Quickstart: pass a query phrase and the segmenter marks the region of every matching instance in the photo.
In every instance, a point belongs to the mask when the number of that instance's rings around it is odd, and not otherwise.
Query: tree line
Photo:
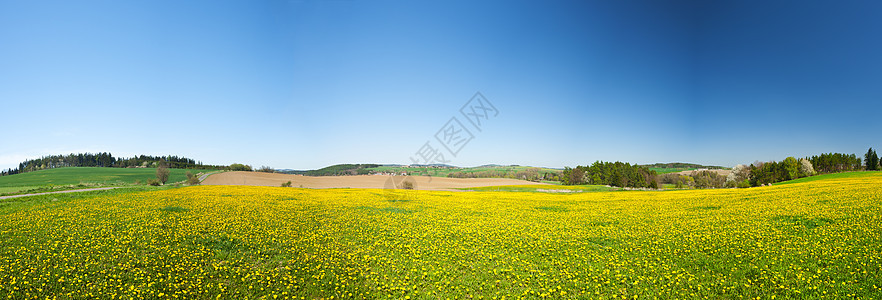
[[[759,186],[778,182],[791,180],[814,175],[817,173],[810,159],[806,158],[797,160],[795,157],[788,157],[780,162],[773,161],[769,162],[756,162],[750,166],[750,173],[749,181],[751,186]]]
[[[861,170],[862,166],[861,159],[854,154],[832,153],[824,153],[807,158],[812,164],[816,172],[823,173],[836,173],[841,172]]]
[[[114,167],[118,168],[139,167],[157,167],[163,165],[169,168],[188,169],[224,169],[228,166],[205,165],[198,161],[189,158],[171,155],[165,156],[157,156],[141,155],[128,158],[118,157],[114,157],[110,152],[102,152],[100,153],[84,153],[61,155],[52,155],[39,158],[22,161],[17,168],[7,169],[0,171],[0,176],[11,175],[47,169],[66,167]]]
[[[622,187],[649,188],[657,188],[661,184],[673,184],[679,188],[725,188],[759,186],[811,176],[818,174],[866,170],[882,170],[882,164],[879,157],[874,149],[870,148],[864,156],[863,160],[855,154],[827,153],[799,159],[792,157],[788,157],[781,161],[755,162],[749,166],[741,165],[735,166],[727,177],[712,171],[694,171],[690,174],[674,173],[659,175],[647,168],[648,165],[635,165],[619,162],[596,162],[590,166],[578,166],[574,168],[567,167],[559,177],[561,183],[566,185],[595,184]],[[686,164],[671,165],[665,167],[680,167]]]
[[[310,170],[302,173],[303,175],[310,176],[332,176],[355,175],[365,175],[370,174],[371,170],[369,169],[379,167],[379,164],[337,164],[339,165],[334,165],[315,170]]]
[[[566,167],[560,176],[562,184],[569,185],[578,185],[585,184],[606,185],[620,187],[647,188],[658,189],[658,180],[656,172],[646,167],[620,162],[606,162],[598,161],[589,166],[578,166],[574,168]]]
[[[552,180],[556,178],[556,174],[549,172],[541,172],[543,169],[536,167],[532,167],[521,170],[495,170],[473,171],[460,171],[448,173],[447,178],[504,178],[517,179],[531,181]]]
[[[868,152],[864,156],[863,160],[855,154],[831,153],[825,153],[801,159],[797,159],[789,157],[780,162],[773,161],[769,162],[756,162],[750,166],[750,182],[751,186],[758,186],[810,176],[817,174],[834,173],[865,170],[880,170],[880,164],[878,156],[873,148],[869,148]]]

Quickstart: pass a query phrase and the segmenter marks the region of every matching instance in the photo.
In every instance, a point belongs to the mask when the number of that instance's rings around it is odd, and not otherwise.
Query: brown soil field
[[[240,185],[263,186],[280,186],[287,181],[291,181],[291,187],[316,188],[374,188],[379,189],[400,187],[402,181],[409,181],[413,183],[413,188],[421,190],[450,190],[460,188],[465,188],[508,185],[527,185],[531,184],[542,185],[547,184],[513,179],[489,178],[453,178],[418,176],[395,176],[373,175],[345,176],[306,176],[285,174],[254,172],[238,172],[226,172],[209,175],[201,185]]]
[[[723,170],[716,169],[712,170],[706,170],[709,171],[714,172],[721,176],[726,177],[731,173],[732,173],[732,170]],[[685,171],[677,172],[677,174],[691,176],[699,171],[689,170]]]

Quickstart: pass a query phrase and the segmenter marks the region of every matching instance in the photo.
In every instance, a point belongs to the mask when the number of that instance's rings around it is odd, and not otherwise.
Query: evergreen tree
[[[879,163],[879,159],[874,149],[870,147],[868,151],[865,155],[865,162],[866,170],[878,170]]]

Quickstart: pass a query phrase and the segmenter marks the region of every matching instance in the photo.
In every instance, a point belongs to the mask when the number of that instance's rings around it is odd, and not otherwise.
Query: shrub
[[[402,182],[402,188],[405,189],[414,189],[414,183],[412,181],[406,180]]]
[[[291,181],[287,181],[287,182],[281,184],[281,187],[290,187],[292,186],[292,182]]]
[[[161,184],[159,180],[155,179],[150,179],[146,182],[150,185],[153,186],[160,186]]]
[[[198,176],[194,175],[189,171],[186,172],[187,179],[186,183],[189,185],[196,185],[200,184],[200,182]]]

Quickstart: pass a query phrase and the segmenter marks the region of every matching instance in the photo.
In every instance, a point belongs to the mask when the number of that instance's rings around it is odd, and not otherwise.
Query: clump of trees
[[[693,172],[693,176],[696,188],[721,188],[725,187],[726,183],[726,177],[721,175],[716,172],[706,170],[702,171]]]
[[[574,168],[566,167],[561,175],[561,182],[566,185],[594,184],[599,185],[606,185],[620,187],[647,188],[658,189],[658,180],[656,172],[652,171],[648,168],[621,162],[606,162],[598,161],[589,166],[578,166]]]
[[[750,173],[750,168],[741,164],[737,164],[727,176],[726,181],[726,187],[735,188],[745,188],[750,187],[750,181],[749,183]]]
[[[860,158],[853,154],[848,155],[840,153],[826,153],[808,158],[813,166],[815,171],[819,173],[834,173],[861,170],[863,166]]]
[[[232,171],[253,171],[252,167],[250,165],[246,165],[238,163],[234,163],[230,165],[225,169]]]
[[[275,173],[275,169],[271,168],[273,167],[266,166],[262,166],[256,171],[260,172],[271,173]]]
[[[778,182],[791,180],[811,176],[815,174],[814,165],[810,159],[802,159],[798,160],[793,157],[788,157],[780,162],[773,161],[769,162],[756,162],[750,166],[750,177],[749,181],[751,186],[759,186]]]
[[[717,172],[709,170],[693,171],[688,175],[681,173],[672,173],[664,174],[659,176],[659,181],[664,184],[673,184],[677,188],[714,188],[737,187],[749,187],[747,180],[749,173],[749,169],[742,165],[738,165],[726,177]]]

